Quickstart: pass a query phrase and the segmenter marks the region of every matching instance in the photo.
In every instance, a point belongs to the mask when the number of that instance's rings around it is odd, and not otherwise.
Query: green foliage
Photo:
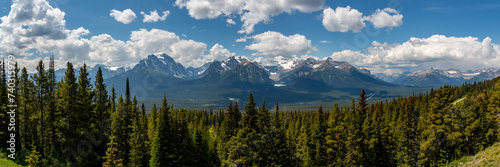
[[[113,142],[113,140],[112,138],[110,143],[108,143],[108,148],[106,154],[105,158],[104,156],[105,162],[103,163],[103,167],[123,167],[123,159],[119,158],[118,155],[118,151],[116,147],[116,143]]]
[[[165,96],[162,105],[159,111],[158,123],[158,127],[156,131],[152,142],[151,157],[150,161],[149,166],[154,167],[159,166],[157,167],[164,166],[174,166],[176,162],[175,151],[173,148],[175,143],[174,142],[173,129],[171,128],[172,122],[169,111],[170,111],[170,107],[169,107]]]
[[[25,160],[27,164],[31,167],[36,167],[41,166],[41,162],[40,158],[41,156],[39,152],[37,152],[36,146],[33,145],[35,144],[31,144],[31,152],[27,157],[26,155],[26,160]]]

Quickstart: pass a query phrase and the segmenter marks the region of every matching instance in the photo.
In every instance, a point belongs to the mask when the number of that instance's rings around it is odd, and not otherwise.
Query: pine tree
[[[293,166],[292,162],[292,158],[291,151],[289,147],[287,142],[286,133],[282,125],[282,121],[280,118],[281,114],[279,110],[278,101],[276,103],[276,109],[274,118],[273,123],[274,124],[273,129],[273,140],[271,146],[268,148],[270,152],[269,156],[269,166],[285,167],[292,166]]]
[[[195,131],[195,137],[194,141],[195,151],[194,149],[195,157],[195,161],[193,164],[193,166],[202,167],[213,167],[214,165],[210,156],[209,151],[210,151],[209,148],[208,143],[205,137],[203,136],[207,135],[200,129],[200,130]]]
[[[346,152],[346,148],[344,143],[345,143],[347,139],[346,135],[347,133],[344,120],[345,114],[338,106],[338,103],[335,103],[334,107],[332,110],[327,122],[328,126],[326,134],[326,139],[327,149],[326,149],[328,156],[328,162],[329,166],[344,166],[344,160]]]
[[[158,117],[156,116],[158,115],[156,106],[154,103],[151,111],[149,115],[148,122],[148,137],[150,142],[150,146],[152,149],[152,145],[156,130],[157,130]]]
[[[35,128],[34,128],[30,118],[33,114],[33,100],[32,96],[33,94],[32,89],[34,86],[30,79],[29,80],[29,75],[25,67],[22,68],[19,84],[19,97],[18,105],[20,130],[21,148],[25,150],[29,149],[28,143],[32,143],[34,137],[35,131],[34,133]]]
[[[367,107],[366,97],[365,95],[366,93],[363,88],[359,99],[358,106],[354,109],[354,100],[353,98],[352,110],[349,114],[348,118],[347,127],[348,132],[349,132],[346,144],[348,149],[346,156],[346,165],[350,166],[352,165],[356,166],[363,165],[367,165],[365,160],[367,160],[364,154],[366,149],[367,148],[365,144],[366,138],[362,131],[363,125],[365,119]]]
[[[94,107],[92,113],[91,119],[92,121],[91,128],[94,132],[95,138],[99,141],[95,141],[95,145],[96,155],[99,157],[103,157],[106,155],[107,147],[107,143],[109,143],[110,132],[111,130],[109,127],[111,123],[110,120],[110,106],[109,99],[103,77],[101,68],[99,66],[96,76],[95,75],[96,80],[94,83],[95,88],[93,90],[93,101]]]
[[[55,93],[57,88],[54,63],[54,56],[52,55],[51,54],[50,59],[49,68],[47,74],[47,101],[48,105],[47,110],[46,122],[48,122],[46,125],[48,139],[47,143],[48,147],[48,152],[47,154],[51,156],[56,156],[58,148],[54,147],[59,143],[56,143],[55,126],[53,123],[57,119],[56,116],[56,104]]]
[[[73,115],[77,112],[77,94],[78,86],[76,80],[75,73],[73,69],[73,65],[69,61],[67,64],[67,69],[63,78],[58,84],[56,94],[57,103],[56,122],[56,135],[60,137],[56,143],[60,143],[60,146],[55,146],[62,151],[56,154],[60,156],[65,156],[66,161],[69,161],[76,154],[76,150],[73,149],[76,148],[77,142],[80,138],[78,139],[75,125],[78,118]]]
[[[137,115],[136,100],[133,104],[130,98],[130,90],[128,82],[128,78],[127,77],[126,92],[126,96],[125,100],[121,95],[118,99],[118,102],[116,106],[116,111],[112,115],[112,122],[113,136],[115,137],[118,151],[118,157],[123,160],[123,164],[128,164],[129,162],[130,146],[129,142],[130,138],[130,134],[132,133],[132,120],[136,118],[138,114]]]
[[[45,152],[46,146],[44,142],[45,142],[45,136],[44,134],[45,130],[44,115],[46,110],[46,106],[48,87],[47,76],[48,76],[44,68],[44,65],[42,60],[40,60],[36,68],[37,69],[37,73],[36,73],[32,76],[32,80],[33,80],[35,84],[36,94],[36,98],[37,102],[36,105],[39,110],[38,111],[39,115],[37,115],[37,119],[39,123],[39,127],[37,130],[39,134],[37,138],[39,144],[38,145],[40,150],[41,158],[45,158]]]
[[[14,95],[15,102],[20,105],[19,100],[20,100],[19,93],[19,68],[17,62],[16,62],[14,66],[14,75],[10,77],[9,82],[10,83],[14,83],[14,87],[9,87],[8,90],[10,92]],[[16,135],[15,141],[15,145],[19,147],[20,145],[21,147],[20,134],[20,118],[19,114],[16,114],[15,121],[15,137]],[[18,107],[16,112],[19,112],[19,107]],[[18,156],[15,158],[19,158],[19,154],[15,155]]]
[[[103,164],[103,167],[123,167],[123,159],[120,159],[118,156],[118,151],[116,147],[116,143],[113,142],[113,137],[110,142],[109,144],[108,142],[108,148],[106,152],[106,156],[104,157],[105,161]]]
[[[230,164],[241,165],[245,166],[258,165],[259,162],[267,162],[259,155],[265,147],[264,141],[260,132],[259,123],[262,120],[259,120],[259,112],[255,109],[255,105],[253,94],[249,94],[249,102],[246,103],[245,108],[245,114],[241,120],[240,124],[241,128],[238,132],[237,136],[231,139],[230,143],[231,147],[229,150],[229,155],[228,159]],[[261,110],[265,110],[265,107],[261,107]]]
[[[422,130],[421,136],[423,140],[421,143],[420,148],[419,165],[432,166],[441,166],[445,164],[444,160],[445,161],[448,155],[446,148],[445,150],[446,134],[447,128],[444,123],[444,117],[443,113],[450,107],[448,105],[451,103],[452,95],[450,91],[450,87],[447,85],[439,89],[434,92],[434,97],[432,98],[432,102],[430,106],[430,110],[421,120],[423,125]]]
[[[158,121],[158,127],[155,133],[155,136],[152,143],[151,156],[149,166],[152,167],[173,166],[177,166],[176,163],[178,163],[174,148],[175,143],[173,130],[171,129],[172,125],[172,120],[170,117],[170,107],[169,107],[165,96],[163,100],[162,106],[160,107]]]
[[[138,116],[134,115],[132,117],[132,132],[130,135],[129,143],[130,145],[130,150],[129,154],[130,160],[129,164],[139,167],[146,166],[148,166],[148,158],[147,156],[149,148],[147,145],[148,140],[147,139],[147,127],[145,123],[142,119],[144,117],[145,109],[144,104],[142,104],[141,109],[142,110],[141,115]]]
[[[110,101],[112,106],[111,109],[112,107],[111,113],[115,113],[116,109],[116,94],[114,86],[112,86]]]
[[[328,164],[326,163],[327,159],[325,144],[326,140],[325,139],[326,135],[326,130],[325,115],[326,115],[323,111],[321,104],[317,112],[316,125],[313,131],[313,142],[315,145],[314,163],[315,166],[325,166]]]

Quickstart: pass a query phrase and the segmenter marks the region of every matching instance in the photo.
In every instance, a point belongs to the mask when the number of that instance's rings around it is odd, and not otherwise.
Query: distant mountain
[[[109,67],[105,65],[97,64],[93,67],[88,67],[87,65],[87,70],[89,74],[89,76],[93,82],[96,74],[100,66],[102,73],[104,79],[110,78],[117,75],[124,73],[127,70],[123,67]],[[56,79],[59,80],[63,78],[65,76],[66,68],[62,68],[55,71]],[[76,75],[78,76],[79,74],[79,69],[81,68],[75,68],[74,70]]]
[[[237,58],[233,56],[223,61],[215,61],[199,76],[199,80],[211,83],[226,82],[240,82],[256,84],[270,84],[271,82],[269,76],[265,70],[261,67],[255,63],[250,61],[250,60],[239,57]]]
[[[437,69],[431,67],[424,70],[417,71],[412,73],[408,72],[401,74],[391,74],[383,73],[375,74],[375,76],[387,82],[406,85],[419,86],[439,86],[447,84],[448,85],[459,85],[465,82],[477,82],[492,79],[496,77],[500,76],[500,70],[493,68],[484,69],[470,70],[463,72],[459,70],[454,68],[445,70]]]
[[[290,70],[280,75],[280,82],[295,88],[302,89],[309,87],[311,89],[320,90],[332,88],[358,88],[369,87],[379,85],[383,85],[385,86],[392,85],[375,77],[370,74],[370,71],[363,69],[359,69],[346,62],[333,61],[331,58],[328,58],[324,60],[307,59],[301,62]]]
[[[188,67],[186,70],[189,74],[191,77],[192,78],[196,78],[200,75],[210,66],[212,62],[208,62],[210,63],[205,63],[205,64],[197,68],[192,67]]]
[[[131,71],[133,72],[150,71],[148,72],[162,73],[165,75],[170,75],[178,78],[185,79],[189,78],[192,76],[191,75],[182,64],[175,62],[175,60],[169,56],[165,54],[160,54],[162,55],[150,55],[145,59],[141,60],[138,64],[133,67]]]
[[[401,77],[411,73],[412,72],[405,72],[401,74],[397,73],[377,73],[373,75],[380,79],[390,83],[394,83],[395,82]]]
[[[463,77],[463,75],[460,71],[452,69],[450,70],[444,71],[446,70],[435,69],[431,67],[425,70],[418,71],[405,75],[403,75],[397,79],[394,80],[394,83],[407,85],[420,86],[439,86],[447,84],[448,85],[457,85],[461,84],[466,81]]]
[[[500,76],[500,69],[499,69],[489,68],[491,69],[486,69],[478,71],[474,71],[474,73],[480,73],[469,79],[469,82],[479,82],[492,79]]]

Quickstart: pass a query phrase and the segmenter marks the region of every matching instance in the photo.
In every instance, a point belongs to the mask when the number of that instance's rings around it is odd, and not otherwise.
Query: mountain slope
[[[466,80],[461,77],[462,76],[453,78],[452,79],[453,75],[446,75],[450,73],[448,73],[443,70],[435,69],[431,67],[432,68],[430,68],[405,75],[397,79],[395,79],[394,83],[407,85],[422,86],[431,86],[452,85],[457,85],[462,84]]]
[[[155,55],[150,55],[145,59],[141,60],[137,65],[135,65],[131,71],[135,72],[146,71],[152,71],[160,73],[164,73],[166,75],[170,75],[174,76],[178,78],[189,78],[190,74],[183,65],[174,61],[174,59],[169,56],[165,54],[162,54],[157,56]]]
[[[386,86],[393,85],[372,76],[368,70],[359,69],[346,62],[333,61],[330,57],[321,61],[313,59],[308,59],[303,61],[291,70],[280,75],[280,82],[288,85],[291,87],[298,89],[321,90],[335,88],[358,88],[382,85]]]
[[[237,60],[235,57],[231,57],[221,62],[216,61],[211,64],[200,76],[198,80],[200,80],[209,83],[223,83],[221,82],[230,83],[235,82],[255,84],[270,84],[271,82],[269,76],[265,70],[254,63],[246,59],[241,59]]]
[[[487,69],[482,71],[477,75],[475,76],[470,79],[469,78],[469,82],[479,82],[492,79],[497,77],[500,76],[500,70],[494,69]]]
[[[495,144],[489,147],[473,156],[469,156],[463,157],[460,159],[452,162],[447,165],[447,167],[453,167],[480,166],[500,166],[500,143],[495,143]]]

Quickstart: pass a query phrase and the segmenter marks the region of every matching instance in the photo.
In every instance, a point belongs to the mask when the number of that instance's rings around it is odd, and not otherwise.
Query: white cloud
[[[134,19],[138,17],[136,15],[131,9],[127,9],[123,11],[119,11],[115,9],[114,9],[110,11],[110,16],[114,18],[116,21],[121,22],[124,24],[128,24],[134,20]]]
[[[365,19],[373,23],[373,24],[375,28],[394,27],[398,27],[402,25],[403,23],[403,15],[399,14],[397,10],[389,8],[382,9],[384,10],[377,9],[376,12],[371,15],[366,17]]]
[[[310,53],[317,50],[315,47],[311,46],[311,41],[305,38],[305,36],[298,34],[288,36],[284,36],[284,35],[278,32],[272,31],[268,31],[251,37],[253,39],[253,43],[245,47],[246,49],[259,51],[253,55],[262,55],[270,57],[280,56],[289,57],[293,55],[300,54],[305,54]]]
[[[334,32],[338,31],[343,32],[351,31],[355,33],[361,30],[366,27],[365,21],[369,21],[372,22],[375,28],[393,27],[397,27],[403,25],[403,15],[396,10],[391,8],[386,8],[382,10],[378,9],[371,15],[363,17],[363,13],[362,13],[355,9],[353,9],[349,6],[345,7],[338,7],[334,10],[330,7],[323,9],[323,18],[322,22],[324,27],[329,31]]]
[[[29,71],[34,71],[39,58],[36,57],[42,54],[54,54],[56,57],[56,68],[64,68],[67,61],[71,61],[77,66],[81,66],[85,61],[90,67],[98,63],[110,66],[122,66],[129,67],[136,64],[139,60],[143,59],[148,55],[156,53],[166,53],[173,57],[176,61],[181,63],[186,66],[198,66],[212,58],[211,57],[205,58],[204,52],[206,49],[206,44],[190,40],[181,40],[175,33],[157,29],[153,29],[149,30],[143,29],[131,32],[130,39],[125,41],[115,39],[111,36],[107,34],[102,34],[93,36],[85,37],[91,34],[89,30],[82,27],[75,29],[66,29],[65,25],[64,14],[60,9],[51,7],[46,1],[40,0],[32,1],[14,1],[9,15],[1,17],[0,32],[0,55],[12,55],[16,56],[22,66],[27,67]]]
[[[267,22],[271,21],[271,17],[278,15],[285,12],[290,14],[294,11],[307,12],[313,12],[322,9],[325,2],[324,0],[289,0],[273,1],[251,0],[176,0],[175,5],[182,9],[182,8],[186,8],[190,16],[196,19],[212,19],[221,16],[231,17],[235,15],[239,15],[240,19],[243,23],[242,28],[239,32],[248,34],[253,32],[256,25],[262,22]]]
[[[331,43],[331,41],[323,40],[321,40],[318,42],[326,44],[327,43]]]
[[[162,12],[162,16],[160,18],[160,16],[156,10],[152,11],[151,10],[149,15],[148,16],[145,12],[141,11],[141,15],[145,16],[144,17],[143,22],[148,23],[161,21],[165,21],[168,16],[169,16],[170,12],[170,11],[167,10]]]
[[[191,40],[182,40],[170,46],[171,52],[169,53],[167,52],[173,59],[187,67],[191,67],[189,66],[196,67],[201,66],[203,63],[202,57],[207,45],[204,43],[198,42]]]
[[[217,60],[223,60],[229,57],[234,56],[235,56],[235,53],[233,53],[226,49],[221,45],[217,43],[210,49],[210,55],[205,56],[205,60],[206,59],[210,61]]]
[[[248,39],[250,38],[246,36],[245,37],[241,37],[238,39],[236,39],[236,42],[247,42],[247,38]]]
[[[42,42],[49,39],[63,39],[67,37],[70,31],[65,30],[65,21],[64,19],[65,13],[58,9],[51,7],[45,0],[34,0],[32,1],[13,1],[9,15],[1,17],[0,30],[0,54],[6,55],[11,54],[17,56],[26,56],[30,54],[26,52],[33,43]]]
[[[329,7],[323,10],[323,18],[322,22],[325,28],[329,31],[335,32],[336,31],[345,32],[350,31],[354,32],[358,32],[362,29],[365,28],[366,25],[363,20],[362,13],[355,9],[351,9],[351,8],[352,7],[349,6],[345,7],[337,7],[334,11],[333,9]]]
[[[227,24],[231,25],[235,25],[237,23],[232,19],[227,18],[229,19],[226,20]]]
[[[359,52],[347,50],[340,52],[333,53],[331,57],[337,60],[347,61],[359,66],[365,67],[380,68],[377,70],[388,69],[403,69],[407,71],[417,70],[429,67],[446,68],[456,68],[465,70],[489,67],[498,67],[500,64],[500,49],[499,45],[491,43],[491,37],[484,38],[482,41],[475,37],[449,37],[442,35],[434,35],[428,38],[413,38],[402,44],[390,44],[386,43],[372,42],[372,46],[367,49],[367,53],[363,54]]]

